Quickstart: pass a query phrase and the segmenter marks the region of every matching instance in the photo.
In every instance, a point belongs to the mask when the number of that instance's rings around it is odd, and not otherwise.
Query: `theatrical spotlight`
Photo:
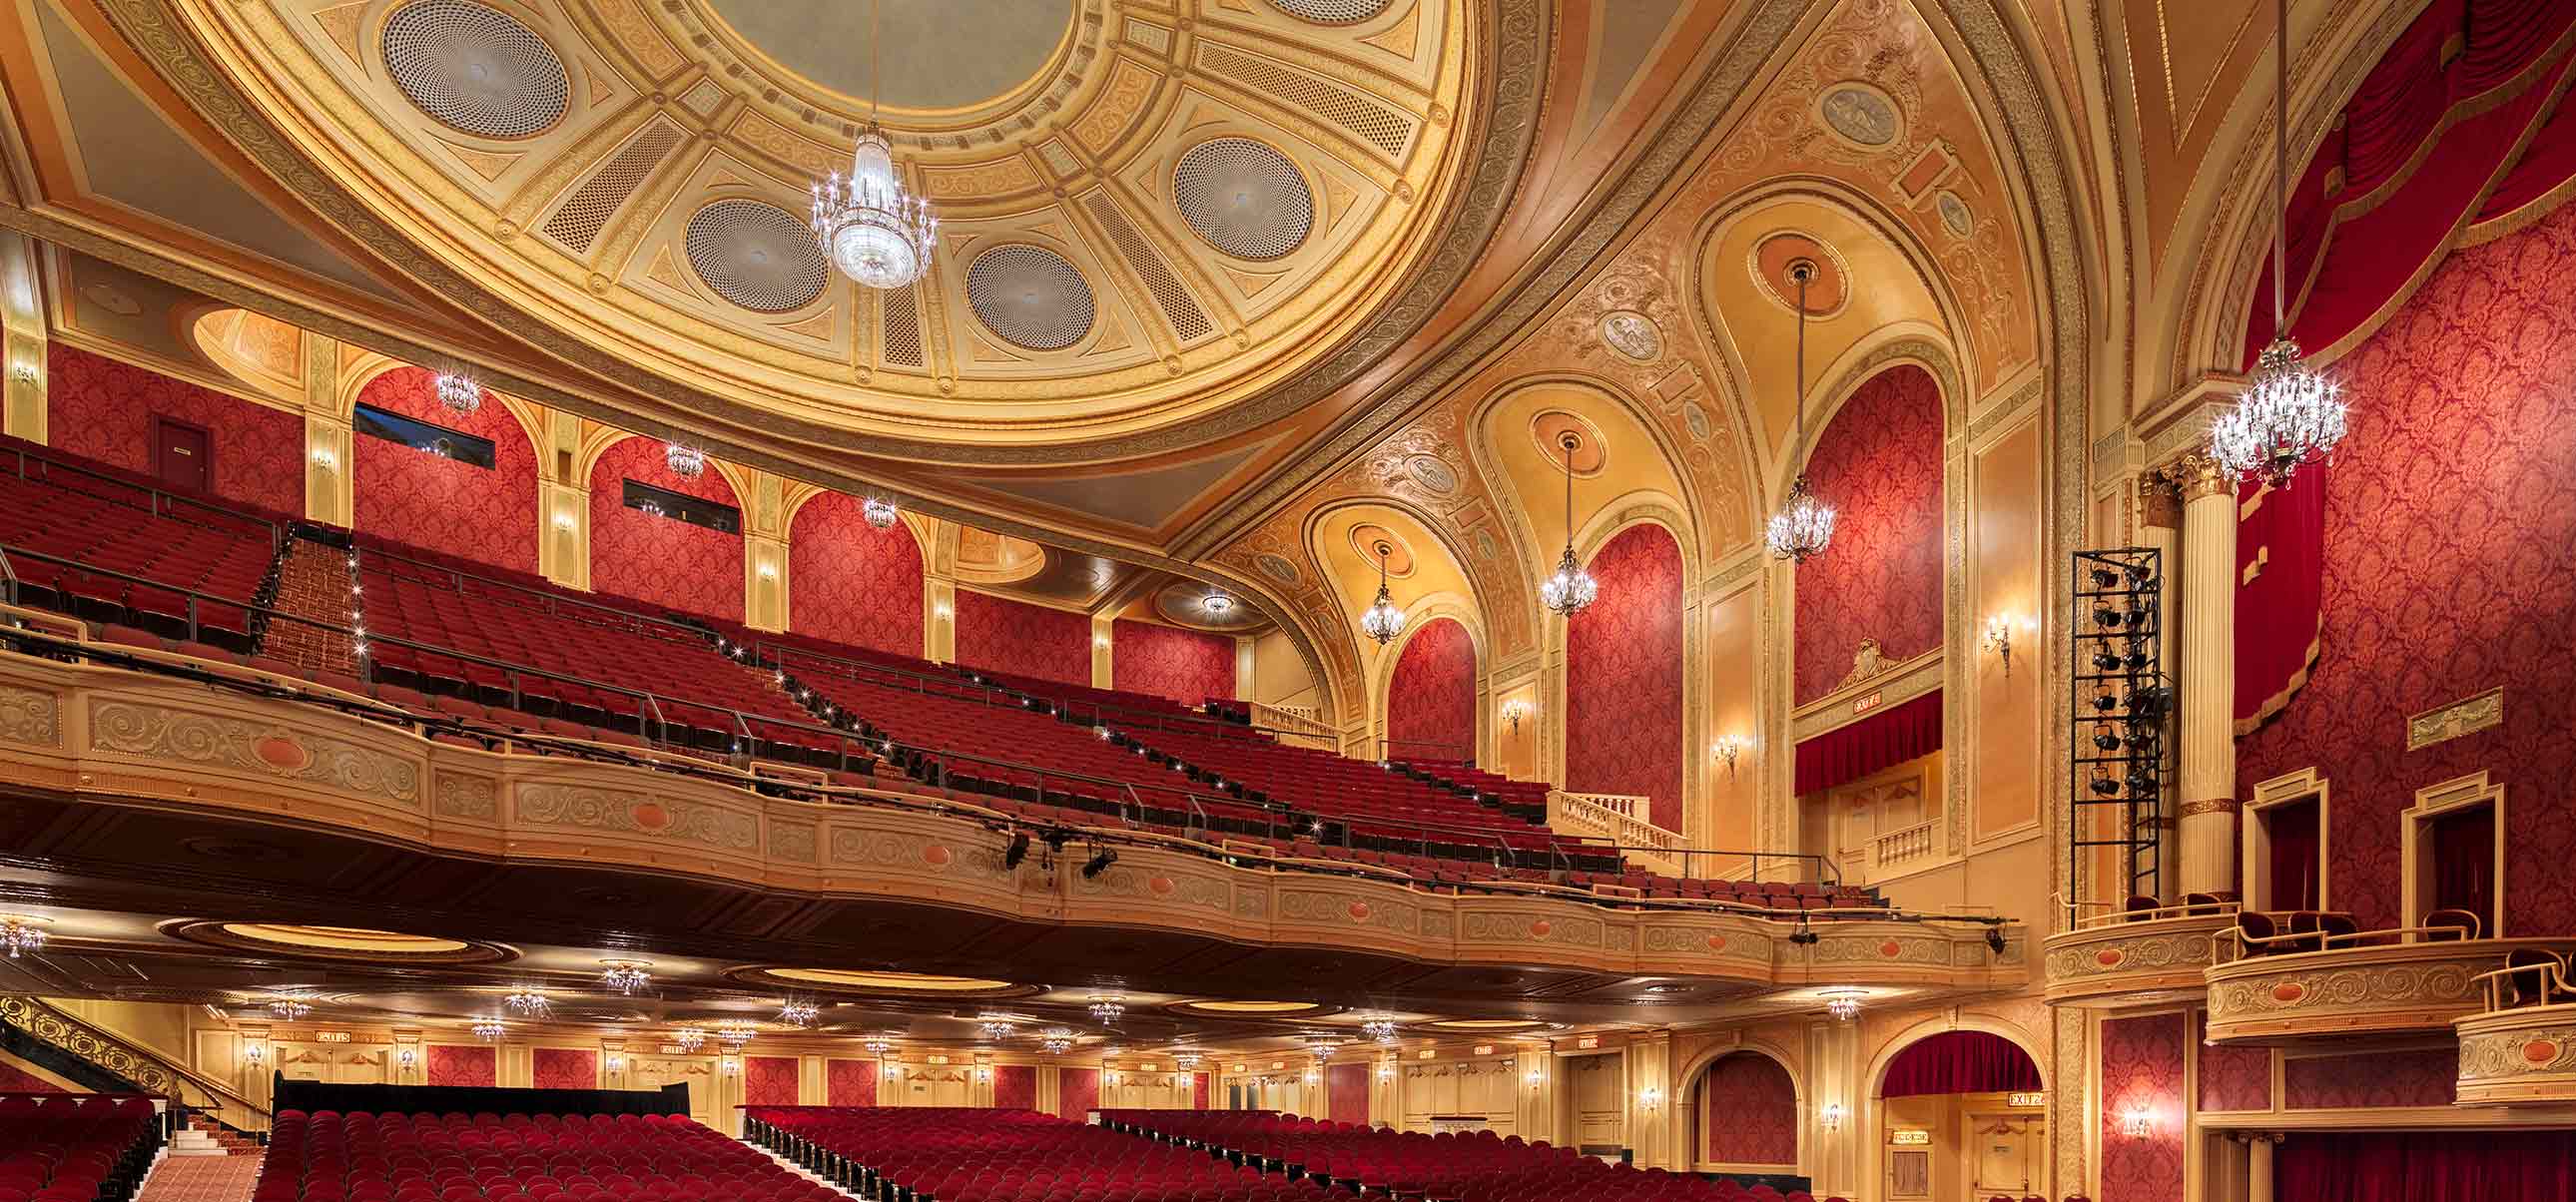
[[[1802,923],[1799,927],[1790,934],[1788,938],[1792,944],[1805,946],[1817,944],[1820,940],[1819,934],[1806,924]]]
[[[1095,847],[1093,853],[1082,867],[1081,872],[1084,879],[1094,879],[1109,866],[1115,863],[1117,858],[1114,852],[1104,847]]]
[[[1999,955],[2004,952],[2006,945],[2005,938],[1999,928],[1989,926],[1985,934],[1985,941],[1990,950]]]
[[[1031,839],[1025,831],[1015,831],[1011,840],[1006,849],[1003,861],[1006,870],[1016,869],[1025,859],[1031,850]]]

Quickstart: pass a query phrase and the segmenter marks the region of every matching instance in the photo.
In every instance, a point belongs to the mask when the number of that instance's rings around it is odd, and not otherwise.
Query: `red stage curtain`
[[[2479,916],[2482,932],[2491,936],[2495,855],[2494,809],[2481,805],[2472,810],[2446,815],[2432,822],[2435,908],[2466,910]]]
[[[2257,901],[2265,908],[2278,911],[2318,909],[2319,902],[2319,813],[2317,801],[2312,798],[2266,811],[2261,819],[2269,838],[2268,896]]]
[[[2320,649],[2326,464],[2304,466],[2287,490],[2248,485],[2241,492],[2234,655],[2236,679],[2234,710],[2238,733],[2247,733],[2281,708],[2304,683]]]
[[[1980,1031],[1951,1031],[1930,1036],[1904,1049],[1888,1068],[1881,1096],[1887,1098],[1964,1093],[2037,1091],[2043,1088],[2038,1068],[2020,1047],[2002,1036]]]
[[[2293,1133],[2274,1152],[2276,1202],[2576,1202],[2576,1137],[2565,1131],[2464,1131],[2434,1132]]]
[[[1796,748],[1794,792],[1805,795],[1861,778],[1882,769],[1940,750],[1943,745],[1942,695],[1938,689],[1926,695],[1892,706],[1868,717],[1799,743]]]

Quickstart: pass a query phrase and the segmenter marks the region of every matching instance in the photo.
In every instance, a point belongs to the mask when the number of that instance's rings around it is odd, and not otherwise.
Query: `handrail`
[[[25,468],[30,459],[57,469],[142,493],[150,499],[146,506],[136,507],[125,501],[102,497],[98,499],[130,508],[143,508],[156,516],[163,516],[162,502],[189,506],[226,517],[255,524],[266,529],[270,537],[272,555],[282,545],[283,529],[278,518],[257,514],[215,503],[210,500],[169,491],[155,485],[122,478],[43,453],[37,447],[18,445],[7,448],[14,455],[16,476],[23,480],[30,479]]]
[[[2576,1006],[2576,982],[2570,982],[2567,964],[2553,957],[2550,961],[2508,967],[2477,975],[2471,981],[2482,986],[2484,1012],[2498,1013],[2543,1007]],[[2538,974],[2533,995],[2539,1000],[2531,1003],[2517,1004],[2504,1002],[2502,990],[2511,978],[2530,973]],[[2553,996],[2564,996],[2567,1001],[2552,1001]]]
[[[379,557],[418,566],[444,574],[459,582],[457,591],[462,592],[462,581],[471,580],[537,598],[545,602],[545,612],[554,613],[557,605],[569,605],[599,612],[617,620],[668,628],[701,640],[710,632],[705,628],[666,617],[658,617],[558,592],[429,561],[401,551],[369,546],[355,537],[353,532],[351,547],[346,553],[354,565],[363,570],[363,560],[369,557]]]
[[[2131,923],[2190,917],[2233,917],[2242,910],[2242,902],[2231,900],[2172,903],[2136,910],[2121,909],[2124,903],[2104,901],[2086,901],[2066,902],[2060,899],[2057,903],[2068,908],[2070,931],[2098,929]],[[2102,909],[2108,912],[2089,916],[2081,914],[2086,908]]]
[[[97,1024],[71,1015],[30,994],[0,995],[0,1021],[128,1081],[144,1091],[189,1108],[209,1112],[236,1129],[248,1131],[264,1128],[271,1114],[238,1091],[119,1036]],[[183,1089],[191,1085],[206,1095],[203,1101],[191,1100]],[[230,1113],[242,1121],[225,1118]]]
[[[2268,936],[2246,935],[2240,926],[2230,926],[2211,933],[2214,964],[2228,964],[2255,956],[2249,945],[2265,947],[2300,945],[2289,955],[2360,947],[2422,943],[2479,941],[2476,932],[2456,926],[2406,926],[2329,934],[2320,930],[2283,932]],[[2440,938],[2418,940],[2412,937],[2437,934]]]

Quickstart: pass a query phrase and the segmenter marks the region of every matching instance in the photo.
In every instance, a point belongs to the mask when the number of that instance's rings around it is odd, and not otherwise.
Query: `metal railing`
[[[134,1085],[140,1091],[168,1100],[173,1109],[203,1113],[229,1127],[250,1133],[267,1129],[270,1114],[239,1091],[29,995],[0,996],[0,1023]]]

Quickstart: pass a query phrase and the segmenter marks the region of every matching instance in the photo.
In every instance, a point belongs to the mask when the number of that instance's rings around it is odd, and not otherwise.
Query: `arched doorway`
[[[2021,1198],[2050,1192],[2046,1088],[2037,1062],[2017,1040],[1994,1030],[1941,1029],[1901,1043],[1880,1059],[1862,1137],[1877,1149],[1877,1197],[1884,1202],[1980,1202],[1996,1196]]]

